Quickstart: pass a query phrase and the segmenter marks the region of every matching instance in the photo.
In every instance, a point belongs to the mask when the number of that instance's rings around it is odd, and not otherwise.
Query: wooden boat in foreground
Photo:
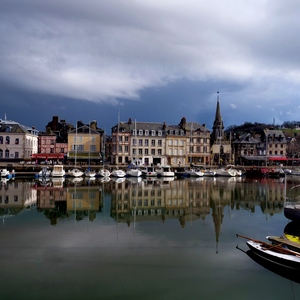
[[[300,253],[282,247],[282,244],[274,245],[237,234],[237,236],[243,238],[248,239],[247,244],[251,251],[258,256],[268,261],[286,268],[297,270],[300,270]]]

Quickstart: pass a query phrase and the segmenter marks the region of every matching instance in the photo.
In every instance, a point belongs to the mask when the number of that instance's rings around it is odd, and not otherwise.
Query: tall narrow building
[[[211,142],[213,144],[217,143],[218,142],[220,143],[224,138],[224,126],[223,121],[221,115],[220,107],[219,94],[219,90],[217,93],[217,102],[215,118],[212,129]]]
[[[215,118],[212,129],[211,140],[211,159],[212,163],[220,165],[221,164],[226,164],[230,162],[231,160],[231,146],[229,141],[227,141],[224,132],[224,126],[222,118],[221,113],[220,107],[219,92],[217,92],[217,102]]]

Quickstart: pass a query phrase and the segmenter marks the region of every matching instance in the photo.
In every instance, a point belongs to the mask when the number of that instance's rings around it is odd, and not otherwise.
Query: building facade
[[[28,127],[20,124],[14,121],[4,120],[0,120],[0,160],[5,161],[12,161],[29,160],[31,159],[31,155],[38,152],[38,131],[33,127]]]

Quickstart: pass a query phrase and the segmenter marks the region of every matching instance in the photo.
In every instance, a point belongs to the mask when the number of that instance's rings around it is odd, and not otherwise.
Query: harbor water
[[[289,222],[284,216],[283,211],[285,194],[295,182],[285,182],[281,178],[272,179],[224,178],[149,179],[124,179],[64,180],[2,180],[0,192],[0,233],[1,247],[0,264],[1,268],[0,277],[1,299],[52,299],[171,299],[300,299],[300,284],[288,275],[288,271],[278,272],[268,268],[251,257],[245,239],[236,237],[236,233],[266,242],[267,235],[282,235]]]

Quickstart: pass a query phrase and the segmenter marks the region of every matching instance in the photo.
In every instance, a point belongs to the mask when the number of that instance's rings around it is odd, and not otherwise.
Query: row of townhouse
[[[166,164],[180,166],[185,166],[194,163],[208,164],[210,159],[210,131],[203,125],[193,122],[189,122],[183,117],[178,125],[168,125],[164,123],[134,122],[130,119],[126,122],[120,122],[112,128],[111,145],[111,163],[116,165],[133,163],[137,165],[164,165]]]
[[[178,125],[168,125],[164,123],[137,122],[130,119],[126,122],[118,122],[111,130],[111,135],[107,137],[103,130],[97,127],[97,122],[93,121],[88,124],[78,121],[75,126],[55,116],[46,126],[46,132],[40,132],[33,127],[24,126],[14,121],[0,120],[0,160],[5,161],[31,160],[35,162],[48,161],[55,162],[59,161],[72,164],[99,164],[105,160],[114,165],[125,165],[132,163],[139,165],[149,165],[168,164],[174,166],[186,166],[192,164],[224,164],[228,163],[243,164],[264,163],[262,162],[286,160],[288,144],[284,133],[280,130],[265,130],[259,134],[253,135],[249,133],[230,135],[229,139],[225,137],[223,124],[218,101],[215,120],[212,133],[206,127],[195,122],[187,122],[183,116]]]
[[[47,161],[84,164],[99,164],[104,158],[112,164],[124,164],[135,163],[141,165],[148,165],[167,164],[184,166],[193,163],[209,164],[210,160],[210,132],[206,127],[195,122],[188,122],[183,117],[178,125],[167,125],[166,123],[134,122],[130,119],[126,122],[119,122],[112,128],[111,136],[106,136],[103,130],[97,127],[96,120],[87,125],[78,120],[75,127],[64,120],[60,120],[55,116],[46,126],[46,132],[39,132],[33,128],[29,128],[12,121],[1,120],[0,143],[0,159],[8,160],[32,160],[36,162]]]

